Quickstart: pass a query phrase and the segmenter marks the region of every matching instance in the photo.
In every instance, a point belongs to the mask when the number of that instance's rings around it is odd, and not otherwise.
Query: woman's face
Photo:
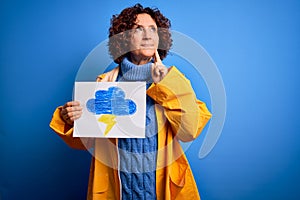
[[[157,26],[155,22],[151,17],[151,16],[145,13],[141,14],[138,14],[137,17],[135,24],[133,28],[130,42],[131,52],[131,57],[133,62],[139,64],[145,64],[142,62],[146,60],[148,61],[154,55],[157,48],[158,48],[159,38],[158,33]]]

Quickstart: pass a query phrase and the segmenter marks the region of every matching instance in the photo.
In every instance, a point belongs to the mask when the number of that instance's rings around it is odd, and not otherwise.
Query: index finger
[[[158,50],[156,50],[154,58],[155,58],[155,63],[162,64],[162,62],[159,55]]]
[[[69,101],[71,102],[67,102],[63,107],[63,108],[75,106],[79,106],[80,104],[80,102],[78,101]]]

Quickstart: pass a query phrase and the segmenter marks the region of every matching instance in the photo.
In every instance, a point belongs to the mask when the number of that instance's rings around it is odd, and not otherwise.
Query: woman
[[[169,68],[163,65],[161,59],[165,58],[171,46],[172,42],[170,31],[170,22],[158,9],[144,8],[139,4],[125,9],[118,15],[114,15],[111,21],[111,26],[109,30],[109,50],[114,60],[119,66],[111,71],[97,77],[97,81],[147,81],[146,118],[146,138],[112,139],[95,139],[91,138],[86,140],[72,137],[74,120],[78,119],[82,113],[82,108],[79,102],[74,101],[68,102],[63,106],[58,107],[53,116],[50,126],[69,146],[79,149],[88,149],[93,147],[94,155],[91,166],[88,195],[88,199],[159,199],[163,200],[170,199],[201,199],[188,162],[179,144],[179,140],[186,142],[194,139],[199,135],[211,116],[204,103],[196,99],[194,92],[188,80],[173,66]]]

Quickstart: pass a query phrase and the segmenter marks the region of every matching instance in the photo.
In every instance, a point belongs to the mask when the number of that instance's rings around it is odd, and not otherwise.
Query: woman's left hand
[[[151,73],[153,81],[155,82],[153,83],[157,83],[159,82],[166,76],[168,72],[168,68],[164,65],[163,64],[161,60],[157,50],[156,51],[154,57],[155,62],[156,63],[152,64],[152,73]]]

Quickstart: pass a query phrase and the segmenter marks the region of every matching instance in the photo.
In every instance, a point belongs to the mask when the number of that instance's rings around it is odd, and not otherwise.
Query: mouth
[[[154,44],[141,44],[140,46],[143,48],[154,48]]]

